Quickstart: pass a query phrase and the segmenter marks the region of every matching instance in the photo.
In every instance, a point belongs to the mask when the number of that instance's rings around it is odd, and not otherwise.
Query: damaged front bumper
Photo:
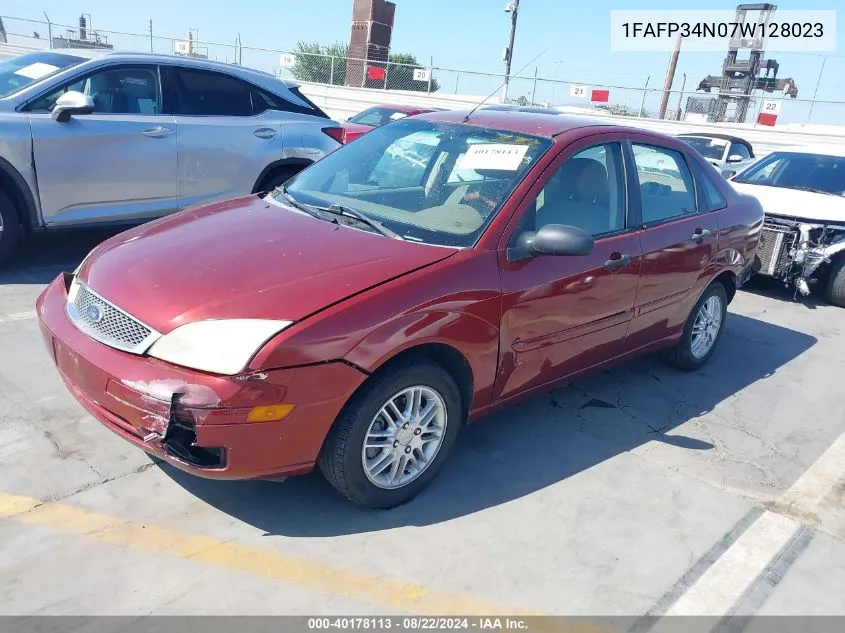
[[[754,266],[755,273],[779,279],[787,285],[795,288],[797,292],[805,296],[810,294],[812,285],[818,281],[818,276],[823,265],[829,265],[834,257],[845,255],[845,225],[779,217],[767,215],[758,244]]]
[[[36,306],[44,341],[68,390],[92,416],[129,442],[183,470],[208,478],[229,479],[276,478],[308,472],[313,468],[327,432],[346,401],[367,376],[345,363],[337,362],[234,376],[219,376],[182,368],[148,357],[129,354],[101,344],[73,326],[65,311],[67,295],[61,275],[39,296]],[[273,405],[284,402],[295,405],[293,411],[281,421],[247,422],[248,413],[256,406]]]

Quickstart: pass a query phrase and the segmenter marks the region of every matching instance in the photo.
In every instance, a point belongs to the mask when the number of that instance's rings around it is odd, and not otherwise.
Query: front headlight
[[[250,319],[228,319],[199,321],[182,325],[157,340],[148,351],[148,355],[177,365],[218,374],[234,375],[242,371],[249,361],[268,340],[289,326],[293,321]]]

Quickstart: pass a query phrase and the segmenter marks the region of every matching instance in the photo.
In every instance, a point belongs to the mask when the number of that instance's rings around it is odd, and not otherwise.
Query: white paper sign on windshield
[[[514,171],[518,169],[528,149],[528,145],[504,144],[476,144],[470,146],[458,162],[457,169],[490,169]]]
[[[39,79],[60,69],[58,67],[53,65],[40,62],[37,62],[24,67],[14,72],[15,74],[34,79]]]

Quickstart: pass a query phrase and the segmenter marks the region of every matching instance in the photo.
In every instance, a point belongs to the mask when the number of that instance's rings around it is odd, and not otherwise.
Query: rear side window
[[[641,194],[642,206],[642,220],[644,224],[651,224],[696,213],[695,188],[692,175],[682,154],[671,149],[649,145],[633,144],[632,147]]]
[[[252,97],[252,87],[243,81],[225,74],[205,70],[181,68],[172,69],[176,87],[174,114],[182,115],[205,116],[252,116],[254,113]]]
[[[716,187],[711,177],[707,174],[703,168],[694,161],[690,161],[698,187],[699,197],[699,207],[701,211],[711,211],[724,208],[728,205],[725,199]]]
[[[751,158],[751,155],[748,149],[744,144],[740,143],[733,143],[731,148],[730,155],[738,155],[745,159]]]

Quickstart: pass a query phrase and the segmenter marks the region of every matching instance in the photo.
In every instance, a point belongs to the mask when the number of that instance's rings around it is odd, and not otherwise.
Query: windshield
[[[814,191],[840,196],[845,195],[845,157],[817,154],[790,152],[774,152],[753,166],[734,177],[734,182],[785,188]]]
[[[49,52],[36,52],[27,54],[0,62],[0,97],[5,97],[17,92],[49,76],[86,60],[80,57]]]
[[[705,158],[716,160],[722,160],[726,146],[728,145],[728,141],[722,139],[705,137],[679,137]]]
[[[396,109],[384,107],[373,107],[362,112],[348,119],[348,122],[376,127],[380,126],[395,120],[407,117],[408,113],[404,111]]]
[[[517,133],[484,129],[466,125],[424,121],[408,118],[377,129],[336,150],[288,181],[285,192],[299,203],[326,208],[334,204],[347,207],[381,223],[404,239],[439,245],[465,247],[473,245],[513,191],[542,154],[553,144],[551,140]],[[285,203],[283,192],[278,191],[273,194],[280,202]]]

